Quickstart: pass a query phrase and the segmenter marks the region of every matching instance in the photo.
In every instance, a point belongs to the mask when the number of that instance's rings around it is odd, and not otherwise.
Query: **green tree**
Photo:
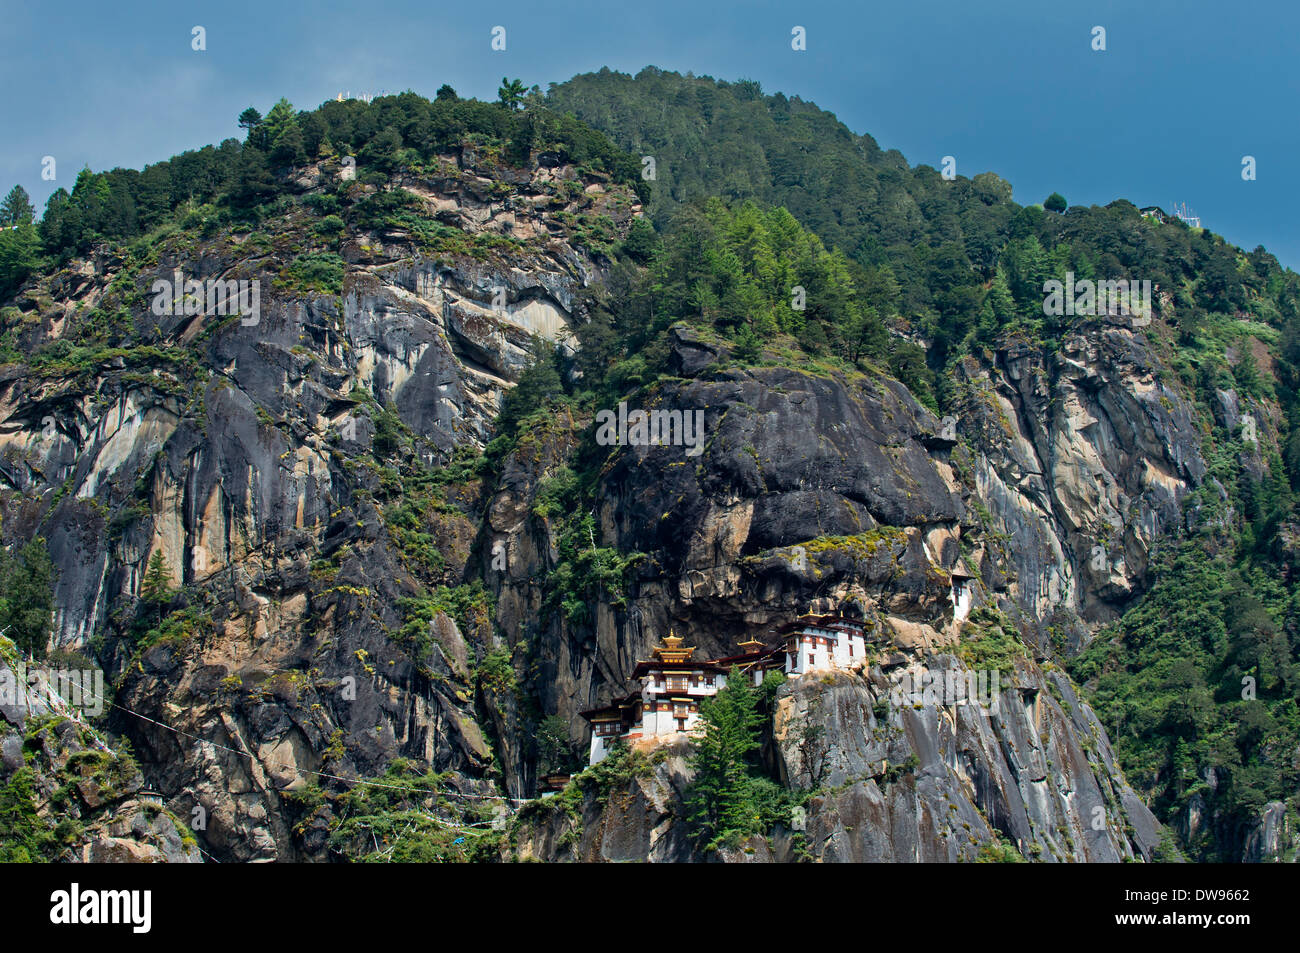
[[[694,828],[697,841],[708,851],[730,844],[762,829],[762,813],[757,800],[756,780],[751,773],[750,757],[760,745],[759,732],[764,719],[757,707],[761,696],[746,673],[734,669],[724,688],[711,698],[702,701],[700,712],[701,735],[690,760],[695,776],[686,799],[689,819]]]
[[[1053,192],[1044,202],[1044,209],[1051,212],[1062,213],[1068,208],[1068,204],[1065,198],[1059,192]]]
[[[0,863],[31,863],[48,859],[57,846],[55,839],[38,813],[35,796],[36,788],[33,772],[30,767],[22,767],[0,785]]]
[[[300,165],[307,160],[307,153],[303,136],[298,124],[296,122],[285,125],[272,144],[270,155],[271,160],[278,165]]]
[[[33,221],[35,210],[25,189],[20,185],[15,185],[8,194],[0,206],[0,226],[9,227],[29,224]]]
[[[255,108],[251,106],[242,111],[238,118],[238,125],[245,130],[250,138],[255,130],[260,127],[263,121],[262,114]]]
[[[658,245],[659,240],[653,225],[648,219],[638,218],[633,221],[623,242],[623,251],[638,263],[647,263]]]
[[[559,714],[552,714],[541,721],[537,729],[536,736],[538,756],[538,769],[540,774],[553,774],[570,768],[575,758],[567,720]]]
[[[140,589],[140,600],[145,605],[145,612],[153,614],[155,623],[161,622],[164,609],[171,599],[173,594],[171,570],[162,551],[158,549],[151,555]]]
[[[504,397],[497,421],[498,433],[512,436],[520,421],[531,414],[546,407],[549,403],[564,395],[563,382],[559,372],[560,357],[556,346],[541,338],[534,338],[531,344],[531,355],[529,367],[522,373],[518,382]]]
[[[850,361],[855,362],[867,355],[879,356],[885,354],[888,343],[887,333],[874,307],[867,305],[851,309],[842,331],[845,344],[845,355]]]
[[[509,110],[514,111],[521,107],[526,88],[519,78],[513,80],[503,77],[501,86],[498,92],[500,104]]]
[[[39,263],[39,240],[36,228],[29,223],[0,231],[0,301],[4,301],[17,291]]]
[[[1013,844],[1002,839],[1000,835],[994,835],[998,838],[992,842],[981,845],[976,858],[976,863],[1026,863],[1025,859]]]
[[[982,305],[977,337],[985,344],[991,344],[998,331],[1010,324],[1016,318],[1017,312],[1016,303],[1009,286],[1004,268],[998,265],[988,292]]]
[[[298,125],[292,103],[282,96],[268,113],[261,127],[266,135],[263,141],[263,146],[271,146],[289,127]]]
[[[883,315],[889,316],[897,313],[901,292],[900,286],[892,268],[888,264],[866,269],[861,280],[858,284],[862,296]]]
[[[233,181],[228,194],[229,200],[236,208],[251,209],[275,193],[276,185],[271,177],[265,153],[255,148],[245,148],[241,153],[233,169]]]
[[[52,630],[54,569],[43,537],[36,537],[27,543],[16,555],[0,554],[0,577],[3,581],[4,598],[0,605],[0,627],[19,648],[35,657],[43,657]]]
[[[399,155],[403,141],[401,134],[396,128],[390,126],[385,128],[362,149],[359,156],[361,162],[386,174],[391,174],[399,166]]]

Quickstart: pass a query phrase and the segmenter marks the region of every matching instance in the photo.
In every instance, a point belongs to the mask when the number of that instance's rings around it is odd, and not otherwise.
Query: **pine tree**
[[[561,358],[556,346],[538,336],[530,341],[530,362],[515,386],[503,398],[497,422],[498,432],[512,434],[520,421],[524,418],[564,395],[564,386],[558,368]]]
[[[999,264],[995,270],[995,274],[981,308],[981,316],[978,329],[978,339],[986,344],[992,344],[1001,330],[1014,321],[1017,315],[1016,302],[1011,292],[1005,271]]]
[[[163,610],[172,597],[172,577],[170,568],[162,551],[158,548],[151,557],[140,587],[140,599],[155,616],[155,622],[161,622]]]
[[[282,96],[268,113],[261,127],[265,134],[264,145],[268,146],[274,143],[289,127],[297,125],[295,110],[290,102]]]
[[[362,163],[386,174],[394,172],[400,166],[400,152],[403,147],[403,139],[399,130],[389,125],[374,136],[360,152],[359,157]]]
[[[307,153],[301,131],[296,123],[291,123],[286,125],[274,140],[270,154],[271,160],[278,165],[285,166],[301,165],[307,161]]]
[[[30,541],[13,558],[6,555],[0,563],[0,578],[5,596],[0,626],[8,637],[21,649],[36,657],[44,656],[52,627],[54,570],[43,538],[37,537]]]
[[[558,714],[553,714],[542,720],[537,728],[536,735],[539,771],[543,774],[550,774],[565,770],[574,759],[568,724],[565,718]]]
[[[764,719],[758,710],[759,694],[745,673],[733,670],[725,686],[716,696],[701,703],[700,721],[703,729],[690,763],[696,775],[686,801],[690,820],[696,830],[696,837],[706,850],[712,850],[759,831],[759,812],[755,797],[755,780],[751,773],[749,761],[751,755],[759,746],[759,729]]]
[[[251,134],[254,129],[261,125],[263,118],[260,112],[255,108],[250,106],[241,113],[238,119],[238,125],[246,130]]]
[[[515,111],[521,107],[526,89],[521,80],[517,78],[513,80],[503,77],[501,86],[499,90],[499,100],[500,104],[511,111]]]
[[[35,211],[28,194],[21,185],[15,185],[8,194],[0,206],[0,226],[7,227],[30,224],[33,220]]]
[[[889,265],[880,265],[866,270],[860,285],[862,295],[876,307],[879,312],[887,316],[897,313],[901,292],[901,288],[893,270]]]
[[[39,247],[36,229],[28,223],[15,228],[0,230],[0,303],[6,299],[20,288],[39,263]]]

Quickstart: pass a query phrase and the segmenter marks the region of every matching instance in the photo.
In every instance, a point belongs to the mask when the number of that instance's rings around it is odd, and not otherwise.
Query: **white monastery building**
[[[592,726],[589,765],[601,762],[615,742],[644,743],[691,735],[697,726],[700,702],[726,686],[728,676],[748,675],[759,685],[768,669],[780,669],[790,678],[821,670],[849,668],[866,660],[866,623],[836,615],[805,615],[776,629],[774,646],[754,638],[739,644],[742,654],[707,661],[693,659],[695,649],[670,632],[663,645],[653,649],[653,659],[638,662],[630,677],[640,687],[612,704],[580,713]]]

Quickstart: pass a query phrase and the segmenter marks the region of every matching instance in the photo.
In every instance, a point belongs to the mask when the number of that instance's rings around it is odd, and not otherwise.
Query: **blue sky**
[[[250,103],[265,111],[281,94],[305,109],[339,93],[413,90],[430,96],[445,81],[464,95],[494,98],[503,73],[542,85],[603,66],[634,73],[646,65],[730,79],[746,78],[817,103],[912,161],[938,166],[943,155],[954,155],[960,175],[992,170],[1012,183],[1018,202],[1040,201],[1055,189],[1076,205],[1125,197],[1140,205],[1186,202],[1212,230],[1249,249],[1261,243],[1291,267],[1300,267],[1300,192],[1294,185],[1300,140],[1294,105],[1300,98],[1300,3],[1274,0],[1246,4],[1192,0],[928,0],[908,3],[714,2],[386,3],[207,3],[47,4],[2,0],[0,190],[21,182],[41,206],[56,185],[70,188],[80,167],[137,166],[240,133],[235,116]],[[792,52],[789,33],[795,24],[807,28],[807,51]],[[1107,51],[1091,50],[1091,30],[1099,24],[1107,30]],[[491,51],[491,29],[507,28],[507,50]],[[41,181],[41,159],[57,159],[57,181]],[[207,50],[191,50],[191,28],[206,28]],[[1242,181],[1244,155],[1257,159],[1257,181]]]

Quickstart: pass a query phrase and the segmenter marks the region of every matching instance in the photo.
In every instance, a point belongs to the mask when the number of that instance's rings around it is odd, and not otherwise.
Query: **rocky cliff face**
[[[189,823],[158,803],[156,796],[145,789],[143,775],[133,758],[116,749],[76,711],[69,708],[56,685],[53,691],[42,675],[22,664],[12,644],[0,636],[0,781],[7,793],[29,791],[33,805],[29,826],[23,825],[22,801],[16,798],[6,804],[6,860],[30,862],[45,856],[73,863],[198,863],[202,858]],[[43,842],[25,843],[19,831],[50,830]]]
[[[911,703],[904,692],[901,705],[892,671],[909,653],[895,653],[858,670],[795,679],[779,690],[768,750],[783,781],[797,790],[817,792],[767,839],[753,838],[733,850],[703,855],[691,844],[684,800],[693,775],[684,745],[666,749],[632,777],[606,789],[591,784],[520,813],[507,858],[594,861],[642,860],[673,861],[714,859],[777,862],[957,862],[977,860],[982,851],[1009,842],[1026,858],[1051,862],[1109,862],[1150,858],[1159,840],[1159,827],[1147,808],[1122,779],[1101,727],[1062,674],[1021,661],[1000,689],[996,705]],[[939,655],[931,662],[960,676],[970,673],[954,656]]]
[[[1041,510],[998,501],[994,526],[983,525],[970,504],[979,505],[981,487],[1019,462],[970,453],[942,435],[943,425],[892,380],[826,377],[786,368],[714,369],[688,331],[677,332],[678,365],[693,367],[694,376],[662,384],[646,405],[704,409],[709,443],[696,461],[681,447],[629,447],[610,455],[597,493],[604,541],[643,554],[625,611],[598,614],[586,645],[562,625],[541,634],[543,656],[566,660],[538,683],[544,697],[578,729],[577,711],[604,702],[623,688],[634,664],[670,626],[708,658],[732,653],[738,641],[803,611],[860,605],[873,631],[873,658],[855,673],[792,680],[778,695],[769,760],[788,785],[820,792],[809,804],[806,829],[747,859],[971,860],[982,847],[1005,837],[1027,856],[1061,860],[1109,860],[1151,855],[1159,834],[1151,814],[1122,779],[1099,723],[1050,661],[1051,645],[1007,662],[1005,689],[994,714],[974,705],[890,704],[890,674],[917,666],[969,674],[978,664],[964,665],[960,588],[971,564],[994,584],[980,587],[979,603],[1017,612],[1020,634],[1033,646],[1050,616],[1034,614],[1047,567],[997,537],[1014,519],[1062,552],[1080,546],[1073,534],[1061,530],[1045,483]],[[587,796],[565,842],[572,857],[616,859],[634,839],[646,856],[678,856],[684,840],[666,832],[684,813],[672,795],[687,784],[686,763],[675,755],[598,810],[595,794]],[[545,524],[524,521],[503,529],[523,563],[501,579],[500,618],[507,631],[525,622],[511,615],[520,581],[543,578],[549,551]],[[520,833],[520,856],[534,856],[557,838],[555,812]],[[804,764],[811,726],[825,730],[815,771]],[[1060,437],[1062,450],[1092,446],[1072,433]],[[1069,494],[1063,477],[1054,492]]]
[[[1150,549],[1159,537],[1180,524],[1182,498],[1206,476],[1195,409],[1170,385],[1144,334],[1113,318],[1084,324],[1068,336],[1056,354],[1044,354],[1041,349],[1012,345],[982,361],[970,358],[962,368],[965,397],[953,423],[975,448],[974,489],[987,517],[986,528],[1001,538],[1000,559],[984,562],[982,578],[992,589],[1004,591],[1032,618],[1039,648],[1047,649],[1049,626],[1057,626],[1056,649],[1075,650],[1098,623],[1113,620],[1145,587]]]
[[[889,695],[888,665],[867,675],[798,681],[779,702],[776,729],[782,771],[806,786],[815,778],[822,791],[807,808],[806,847],[817,859],[832,861],[955,861],[975,859],[981,847],[1006,838],[1027,858],[1056,861],[1112,862],[1135,857],[1149,858],[1158,841],[1158,827],[1148,810],[1122,780],[1099,724],[1060,672],[1020,661],[1001,686],[996,705],[880,705]],[[825,741],[808,758],[808,725],[826,724]],[[938,656],[933,663],[962,675],[964,667],[952,656]]]
[[[338,295],[295,285],[294,254],[311,244],[315,222],[300,209],[256,232],[165,240],[150,250],[74,264],[20,299],[30,349],[51,357],[30,367],[9,366],[0,387],[5,528],[11,536],[45,535],[58,572],[56,645],[82,647],[93,637],[118,686],[117,703],[172,729],[117,711],[112,726],[132,739],[150,781],[182,815],[201,805],[210,816],[205,843],[222,860],[299,858],[282,799],[318,772],[344,777],[374,774],[399,753],[453,773],[466,791],[491,792],[492,749],[476,717],[469,666],[493,645],[491,622],[465,633],[445,614],[430,621],[430,638],[402,639],[403,603],[425,583],[458,582],[477,524],[472,480],[419,513],[419,528],[440,556],[421,562],[394,540],[380,496],[391,499],[394,480],[447,461],[453,448],[486,443],[502,390],[517,377],[533,334],[565,345],[580,291],[598,272],[590,254],[569,237],[573,220],[600,217],[623,228],[636,209],[633,197],[553,162],[520,174],[468,150],[442,160],[441,174],[395,182],[416,198],[419,217],[441,229],[429,237],[382,229],[342,243]],[[185,279],[227,278],[260,281],[260,315],[154,315],[148,289],[179,270]],[[142,642],[128,633],[146,567],[160,553],[180,594],[143,620],[154,636]],[[335,168],[313,168],[298,183],[308,196],[335,190]],[[103,344],[95,323],[117,322]],[[376,191],[358,184],[354,199]]]
[[[623,231],[638,210],[633,196],[566,165],[510,170],[468,149],[431,174],[396,182],[415,198],[420,227],[359,229],[339,245],[339,287],[322,286],[296,263],[313,248],[314,220],[296,205],[260,231],[171,238],[135,253],[78,263],[25,292],[19,303],[33,362],[0,370],[0,468],[7,535],[45,535],[58,568],[56,643],[96,649],[118,684],[113,729],[132,739],[145,777],[178,816],[205,809],[204,849],[223,861],[324,858],[328,805],[304,821],[294,800],[309,784],[376,776],[400,756],[445,772],[452,796],[525,798],[536,794],[538,718],[559,713],[580,747],[587,736],[578,713],[626,691],[627,675],[671,626],[705,657],[731,654],[737,642],[805,612],[854,604],[872,626],[872,655],[858,671],[791,681],[779,693],[765,756],[789,786],[816,791],[805,819],[721,859],[964,860],[999,842],[1044,861],[1149,858],[1159,830],[1119,772],[1099,723],[1052,662],[1142,590],[1151,543],[1179,519],[1181,498],[1206,475],[1190,406],[1168,385],[1143,334],[1103,322],[1083,328],[1053,354],[1016,347],[966,363],[960,413],[939,421],[894,380],[792,367],[737,368],[721,346],[678,328],[671,344],[675,374],[635,397],[646,408],[702,409],[706,442],[698,457],[679,446],[616,447],[602,459],[589,545],[635,555],[623,585],[598,586],[586,616],[556,611],[554,572],[563,559],[558,515],[540,504],[546,489],[583,448],[589,420],[562,416],[523,436],[491,487],[455,469],[457,448],[483,448],[501,395],[519,375],[532,334],[572,347],[586,287],[602,278],[600,250],[575,220]],[[623,787],[589,787],[518,816],[506,857],[693,860],[680,805],[690,768],[675,748]],[[259,279],[262,305],[256,323],[212,314],[153,315],[147,289],[180,270],[188,278]],[[998,709],[891,701],[891,675],[910,666],[1005,674]],[[180,593],[154,610],[137,603],[150,558],[161,553]],[[492,597],[455,610],[427,593],[477,580]],[[336,169],[316,166],[297,182],[306,196],[334,189]],[[997,626],[1028,648],[991,656],[979,640]],[[814,771],[808,763],[809,726],[825,728]]]

